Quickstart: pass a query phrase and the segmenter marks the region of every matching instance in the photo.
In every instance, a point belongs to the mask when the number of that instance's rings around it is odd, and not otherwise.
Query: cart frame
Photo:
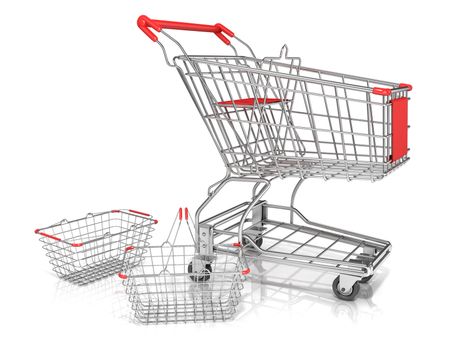
[[[368,281],[391,251],[391,244],[387,241],[311,222],[294,207],[296,194],[305,179],[312,178],[378,181],[408,161],[407,128],[408,92],[413,89],[410,85],[303,67],[299,57],[288,57],[288,48],[284,46],[279,57],[257,58],[250,46],[221,24],[207,25],[156,20],[141,15],[137,25],[149,38],[160,46],[167,64],[177,70],[206,126],[226,167],[226,176],[208,188],[208,196],[198,209],[195,216],[196,244],[198,253],[208,259],[215,249],[229,251],[214,243],[217,238],[223,243],[234,237],[248,248],[245,254],[264,259],[321,269],[338,274],[332,288],[337,297],[346,300],[353,300],[358,293],[359,283]],[[272,209],[290,212],[289,221],[281,223],[294,233],[310,234],[314,237],[324,236],[332,242],[315,254],[289,253],[261,247],[262,238],[261,229],[274,222],[267,213]],[[213,33],[234,52],[233,56],[189,55],[178,41],[167,33],[166,29],[184,30]],[[253,186],[251,199],[207,219],[200,220],[203,211],[225,186],[232,182],[248,183]],[[275,178],[299,177],[291,194],[289,206],[274,205],[262,200]],[[334,246],[343,241],[353,246],[341,260],[324,257]],[[154,31],[167,37],[183,53],[170,61],[164,46]],[[238,54],[230,39],[236,40],[248,52],[248,56]],[[221,224],[234,218],[238,220],[226,229],[218,228]],[[316,99],[323,100],[318,113],[315,106],[319,104]],[[307,125],[300,124],[299,118],[305,118]],[[303,225],[294,224],[295,219],[301,220]],[[363,117],[355,116],[356,109]],[[273,245],[285,242],[286,238]]]

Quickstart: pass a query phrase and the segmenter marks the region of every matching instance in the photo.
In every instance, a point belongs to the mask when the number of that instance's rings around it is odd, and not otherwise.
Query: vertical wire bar
[[[358,164],[358,156],[356,146],[355,136],[354,131],[350,109],[347,93],[347,89],[345,87],[344,89],[344,93],[345,101],[347,112],[349,124],[352,140],[354,151],[355,160]],[[342,82],[345,83],[344,76],[342,76]]]
[[[328,120],[329,126],[329,131],[331,135],[336,155],[336,159],[339,159],[336,142],[333,129],[332,122],[330,118],[330,113],[327,101],[327,99],[323,84],[320,84],[326,112]],[[318,71],[318,76],[320,80],[323,80],[320,71]]]
[[[334,87],[334,90],[336,98],[336,105],[340,132],[341,142],[345,165],[347,180],[350,180],[349,173],[347,155],[345,142],[344,138],[342,121],[341,114],[340,103],[340,99],[338,95],[338,91],[336,87]]]

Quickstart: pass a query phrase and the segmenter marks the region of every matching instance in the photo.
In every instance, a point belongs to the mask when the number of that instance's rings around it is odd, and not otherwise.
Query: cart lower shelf
[[[359,283],[367,282],[373,276],[374,272],[387,257],[391,249],[390,242],[372,237],[315,223],[308,220],[295,208],[269,204],[264,201],[259,201],[253,208],[245,220],[242,238],[245,254],[247,256],[269,261],[324,270],[338,274],[333,284],[333,290],[337,297],[346,300],[353,300],[358,293]],[[202,222],[201,225],[212,227],[213,232],[215,249],[228,252],[227,244],[238,242],[241,219],[250,203],[245,202]]]

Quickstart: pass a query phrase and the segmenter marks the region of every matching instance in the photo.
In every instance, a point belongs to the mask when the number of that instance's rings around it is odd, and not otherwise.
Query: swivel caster
[[[205,282],[209,280],[210,278],[210,274],[212,273],[212,269],[211,264],[207,264],[203,266],[205,267],[197,271],[193,272],[193,262],[190,262],[188,266],[188,271],[190,279],[194,281],[195,282]]]
[[[340,284],[341,276],[337,276],[332,285],[332,287],[333,291],[337,298],[347,301],[351,301],[355,300],[355,299],[358,294],[360,290],[360,286],[359,281],[354,282],[353,285],[344,284]]]

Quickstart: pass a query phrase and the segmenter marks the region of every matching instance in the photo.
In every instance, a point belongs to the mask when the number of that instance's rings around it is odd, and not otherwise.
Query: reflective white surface
[[[286,0],[252,1],[56,0],[1,1],[0,6],[0,176],[1,297],[0,322],[3,349],[129,349],[134,350],[209,349],[358,349],[465,349],[465,317],[467,313],[465,271],[467,174],[465,96],[466,92],[465,7],[463,1],[312,1]],[[409,112],[409,142],[411,161],[383,180],[376,183],[306,180],[297,196],[296,206],[310,220],[390,240],[393,246],[391,255],[354,303],[343,303],[332,296],[331,283],[335,276],[265,264],[260,268],[252,264],[252,278],[263,283],[247,283],[237,318],[228,323],[155,326],[137,326],[132,323],[128,300],[117,276],[80,289],[57,281],[33,229],[90,212],[124,208],[148,211],[160,220],[153,241],[166,236],[178,206],[196,208],[205,197],[207,187],[224,176],[223,164],[177,73],[166,66],[158,46],[138,31],[136,20],[143,13],[160,19],[214,24],[220,22],[254,47],[259,57],[275,54],[286,42],[291,55],[303,57],[303,65],[413,84]],[[176,32],[191,53],[230,53],[229,49],[210,33]],[[268,193],[271,203],[287,204],[293,184],[278,180]],[[218,199],[224,209],[247,198],[236,189]],[[179,54],[172,47],[168,55]]]

